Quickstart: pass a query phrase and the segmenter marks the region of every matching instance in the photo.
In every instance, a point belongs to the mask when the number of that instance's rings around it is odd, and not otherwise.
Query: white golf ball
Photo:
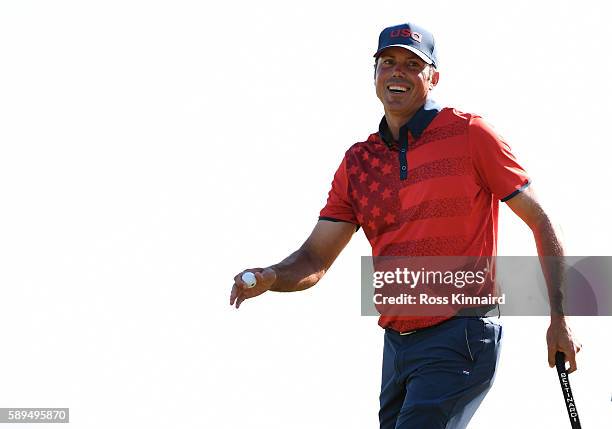
[[[256,284],[256,278],[253,272],[244,272],[242,276],[242,280],[246,283],[248,288],[253,288]]]

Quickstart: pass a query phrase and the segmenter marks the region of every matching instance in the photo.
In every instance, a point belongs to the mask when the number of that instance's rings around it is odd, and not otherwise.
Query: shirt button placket
[[[400,180],[405,180],[407,177],[407,156],[408,136],[407,132],[403,133],[400,129],[400,142],[401,146],[399,151],[400,173]]]

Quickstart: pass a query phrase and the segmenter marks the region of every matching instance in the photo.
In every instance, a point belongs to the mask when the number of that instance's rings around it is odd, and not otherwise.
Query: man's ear
[[[434,69],[434,71],[430,81],[429,89],[431,90],[432,89],[438,84],[439,78],[439,73],[438,71]]]

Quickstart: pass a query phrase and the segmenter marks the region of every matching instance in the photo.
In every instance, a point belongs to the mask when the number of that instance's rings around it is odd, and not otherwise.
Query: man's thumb
[[[267,284],[270,285],[274,283],[277,277],[276,273],[273,269],[268,267],[268,268],[263,269],[261,272],[255,273],[258,282],[260,282],[260,280],[263,284]]]

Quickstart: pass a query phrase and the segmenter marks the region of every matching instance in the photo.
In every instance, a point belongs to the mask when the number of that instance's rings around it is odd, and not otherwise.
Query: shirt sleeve
[[[480,117],[474,115],[469,122],[468,135],[470,149],[477,179],[481,186],[493,194],[495,198],[503,202],[510,199],[528,187],[531,181],[525,170],[518,162],[513,154],[509,145]]]
[[[352,206],[348,193],[348,178],[346,166],[346,154],[334,176],[327,200],[326,204],[320,212],[319,220],[342,221],[352,223],[358,226],[359,224]]]

